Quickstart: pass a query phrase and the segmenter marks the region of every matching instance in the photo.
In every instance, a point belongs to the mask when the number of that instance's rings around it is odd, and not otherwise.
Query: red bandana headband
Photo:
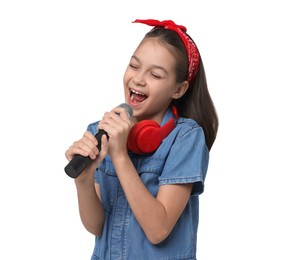
[[[163,27],[167,29],[169,29],[178,33],[184,44],[187,52],[188,58],[188,82],[191,82],[195,77],[198,71],[199,61],[200,61],[199,52],[195,44],[186,33],[187,30],[185,26],[180,25],[176,25],[173,21],[169,20],[160,21],[151,19],[143,20],[137,19],[133,22],[136,23],[141,23],[157,27]]]

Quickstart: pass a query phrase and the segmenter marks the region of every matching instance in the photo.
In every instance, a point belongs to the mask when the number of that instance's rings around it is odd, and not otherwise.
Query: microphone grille
[[[121,107],[125,109],[127,113],[129,118],[131,118],[133,114],[133,110],[130,105],[126,103],[123,103],[118,106]]]

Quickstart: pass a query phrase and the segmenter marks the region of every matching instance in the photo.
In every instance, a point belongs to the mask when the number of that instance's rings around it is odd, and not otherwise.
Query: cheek
[[[125,86],[127,87],[129,81],[131,81],[131,80],[134,76],[134,75],[133,71],[129,68],[127,68],[124,73],[123,78],[124,87]]]
[[[169,85],[165,86],[164,84],[164,86],[160,86],[156,92],[156,95],[164,99],[171,99],[175,91],[173,87],[174,86],[167,86]]]
[[[123,76],[123,83],[127,82],[128,74],[128,70],[126,69]]]
[[[130,81],[131,77],[131,76],[128,70],[126,70],[123,76],[123,80],[124,88],[127,88],[128,86],[128,82]]]

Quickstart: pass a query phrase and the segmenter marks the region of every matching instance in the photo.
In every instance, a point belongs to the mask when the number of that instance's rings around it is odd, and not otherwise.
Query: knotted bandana
[[[187,30],[185,26],[175,24],[172,20],[168,20],[160,21],[152,19],[148,19],[144,20],[137,19],[132,23],[141,23],[156,27],[163,27],[170,30],[175,31],[179,35],[183,42],[187,52],[188,58],[188,82],[190,83],[195,77],[198,71],[199,62],[200,58],[199,56],[199,52],[195,44],[191,39],[186,33]]]

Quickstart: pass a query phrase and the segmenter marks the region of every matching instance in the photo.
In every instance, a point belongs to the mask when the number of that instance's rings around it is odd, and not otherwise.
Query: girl
[[[137,20],[133,22],[146,24],[154,27],[145,36],[133,54],[123,77],[125,101],[133,110],[133,118],[129,118],[124,108],[118,106],[110,112],[106,112],[101,121],[90,124],[81,139],[73,143],[65,153],[67,159],[71,160],[75,154],[90,157],[93,161],[75,180],[78,198],[80,216],[83,224],[88,231],[95,235],[95,245],[92,259],[133,259],[196,259],[196,252],[199,205],[198,195],[202,193],[209,160],[209,152],[217,135],[218,121],[216,111],[208,91],[203,64],[198,50],[194,42],[186,32],[186,27],[177,25],[171,20],[162,21],[152,20]],[[109,137],[103,135],[100,152],[97,147],[98,143],[94,135],[99,129],[106,131]],[[150,133],[149,140],[146,136],[146,131]]]

